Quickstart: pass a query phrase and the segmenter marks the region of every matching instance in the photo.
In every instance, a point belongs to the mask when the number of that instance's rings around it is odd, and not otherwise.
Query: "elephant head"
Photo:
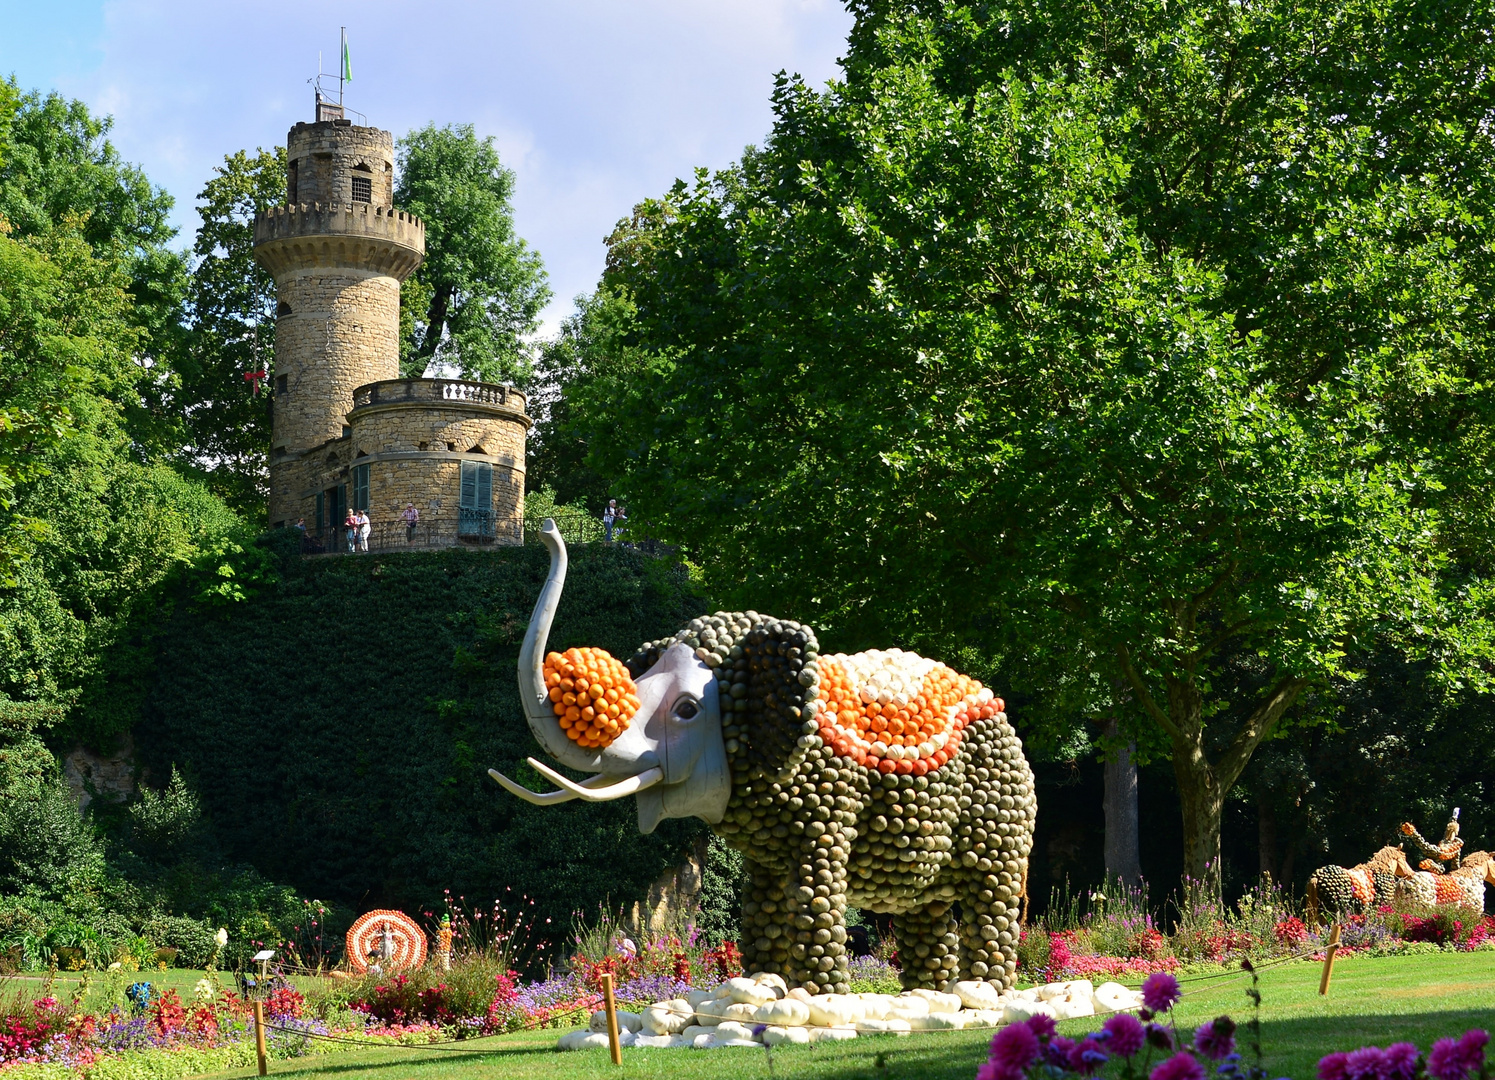
[[[568,569],[566,546],[552,519],[543,521],[541,537],[550,554],[549,571],[536,604],[518,659],[518,682],[528,724],[536,740],[557,763],[595,775],[578,783],[533,757],[528,760],[536,770],[558,785],[559,791],[537,794],[493,769],[489,774],[508,791],[539,806],[579,799],[601,803],[633,794],[637,798],[639,831],[650,834],[663,818],[698,817],[713,825],[721,821],[731,793],[715,671],[681,642],[657,651],[655,662],[634,676],[631,694],[639,705],[620,732],[603,746],[584,746],[569,734],[557,712],[546,674],[547,640]]]

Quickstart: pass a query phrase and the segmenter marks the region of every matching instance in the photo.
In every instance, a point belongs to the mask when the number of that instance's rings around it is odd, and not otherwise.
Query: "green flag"
[[[341,55],[341,78],[345,81],[352,81],[351,61],[346,32],[346,28],[342,28]]]

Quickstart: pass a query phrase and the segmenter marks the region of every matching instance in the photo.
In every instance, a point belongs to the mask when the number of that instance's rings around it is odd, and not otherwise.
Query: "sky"
[[[292,123],[313,118],[310,79],[319,69],[337,72],[340,26],[347,25],[354,70],[345,103],[397,137],[426,123],[471,123],[481,136],[492,136],[505,164],[516,172],[516,231],[543,255],[555,295],[543,318],[549,332],[570,312],[574,296],[594,289],[604,261],[603,239],[634,204],[705,168],[723,168],[771,129],[770,95],[776,71],[798,73],[817,86],[837,77],[851,20],[839,0],[445,0],[419,3],[360,1],[234,3],[210,0],[0,0],[0,76],[13,75],[23,89],[55,90],[115,119],[111,138],[122,155],[175,197],[179,246],[188,247],[197,224],[194,201],[216,164],[235,150],[282,145]]]

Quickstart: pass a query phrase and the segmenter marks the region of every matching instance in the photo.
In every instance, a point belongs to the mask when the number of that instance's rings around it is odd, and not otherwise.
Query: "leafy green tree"
[[[253,259],[253,224],[256,214],[286,201],[286,152],[279,146],[273,150],[239,151],[226,157],[198,196],[201,224],[195,238],[189,291],[190,317],[188,337],[176,361],[176,405],[185,427],[184,459],[203,475],[211,488],[248,521],[262,521],[268,495],[267,455],[270,430],[269,380],[260,385],[244,376],[272,368],[276,293],[273,277]]]
[[[580,389],[600,382],[628,378],[630,368],[649,359],[632,344],[635,307],[625,294],[604,288],[590,296],[577,297],[575,313],[563,320],[558,335],[540,343],[528,407],[536,422],[527,444],[527,485],[530,491],[551,487],[556,503],[585,505],[588,511],[599,516],[608,497],[608,483],[588,462],[592,437],[607,438],[606,431],[597,431],[590,418],[577,415],[574,402],[583,397],[597,397]]]
[[[829,625],[842,645],[901,643],[999,651],[1014,688],[1033,699],[1026,720],[1062,734],[1074,715],[1124,715],[1141,752],[1169,756],[1182,800],[1186,872],[1204,878],[1217,872],[1222,802],[1264,739],[1324,714],[1317,692],[1353,670],[1354,647],[1374,636],[1475,680],[1488,639],[1491,369],[1492,197],[1495,147],[1481,135],[1495,95],[1488,9],[1480,4],[1371,8],[1330,0],[1223,6],[1193,2],[976,7],[935,0],[917,5],[860,4],[845,81],[821,93],[781,78],[772,138],[731,169],[672,192],[674,213],[631,286],[640,363],[623,379],[586,383],[569,406],[591,422],[587,462],[622,483],[637,515],[664,537],[685,542],[721,596]]]
[[[540,257],[515,234],[511,202],[515,184],[513,172],[503,167],[491,137],[479,140],[471,125],[429,126],[409,133],[400,143],[395,203],[425,221],[427,251],[424,261],[402,290],[402,370],[417,377],[432,360],[454,364],[466,377],[520,383],[528,379],[530,363],[524,339],[538,327],[538,315],[551,296]]]

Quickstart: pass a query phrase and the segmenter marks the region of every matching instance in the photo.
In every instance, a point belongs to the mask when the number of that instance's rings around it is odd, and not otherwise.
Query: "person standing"
[[[350,506],[345,516],[344,526],[346,534],[347,552],[352,553],[356,552],[359,525],[355,511]]]
[[[419,512],[413,503],[408,503],[406,508],[402,514],[402,518],[406,529],[407,543],[413,543],[419,519]]]
[[[614,499],[609,501],[602,518],[605,530],[605,540],[610,543],[613,539],[613,532],[618,513],[616,500]]]
[[[366,510],[360,510],[357,515],[359,551],[367,553],[369,549],[368,543],[371,530],[371,522]]]

